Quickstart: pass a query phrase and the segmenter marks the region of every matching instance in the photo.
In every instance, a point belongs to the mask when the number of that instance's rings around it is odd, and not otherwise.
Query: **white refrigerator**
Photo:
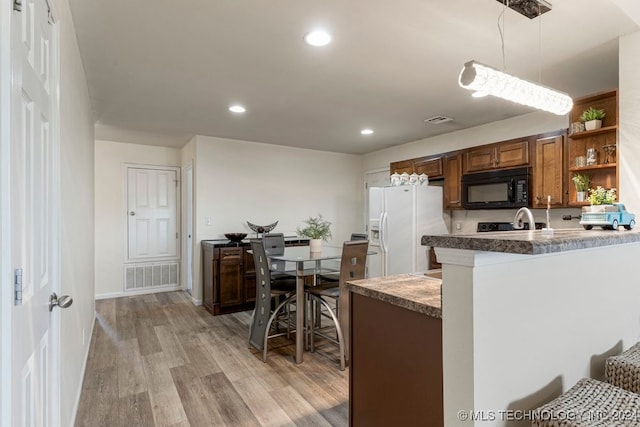
[[[368,273],[369,277],[374,277],[425,271],[429,268],[428,253],[428,247],[421,245],[421,237],[426,234],[447,234],[448,232],[443,216],[443,196],[442,187],[425,185],[405,185],[389,187],[374,187],[369,189],[369,215],[368,228],[370,248],[381,255],[369,257]]]

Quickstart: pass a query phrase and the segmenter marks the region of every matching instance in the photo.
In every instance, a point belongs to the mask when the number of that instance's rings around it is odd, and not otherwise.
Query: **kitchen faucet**
[[[535,230],[535,221],[532,212],[526,207],[521,207],[516,213],[513,222],[513,228],[518,230],[524,229],[523,215],[526,215],[526,219],[529,224],[529,230]]]

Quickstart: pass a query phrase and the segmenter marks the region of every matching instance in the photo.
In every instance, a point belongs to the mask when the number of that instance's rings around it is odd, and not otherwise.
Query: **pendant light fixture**
[[[473,60],[465,63],[459,77],[459,85],[463,88],[474,91],[473,96],[478,97],[491,95],[524,105],[559,115],[566,115],[571,109],[574,103],[568,94],[534,83],[516,77]],[[503,67],[504,65],[504,38],[502,30],[498,23],[503,45]],[[509,6],[509,0],[505,0],[505,10]]]

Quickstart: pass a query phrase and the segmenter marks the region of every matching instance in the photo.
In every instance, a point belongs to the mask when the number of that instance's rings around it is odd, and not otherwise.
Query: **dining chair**
[[[335,271],[324,272],[318,276],[318,283],[321,284],[331,282],[339,282],[339,268],[334,267]],[[352,233],[350,236],[350,241],[357,241],[368,240],[368,235],[363,233]]]
[[[311,351],[315,352],[315,337],[319,336],[338,345],[340,369],[345,370],[345,352],[346,340],[341,324],[344,314],[340,316],[340,294],[345,282],[364,278],[369,240],[344,241],[341,259],[339,281],[322,284],[314,287],[309,287],[306,291],[310,299],[308,320],[310,347]],[[322,326],[322,317],[327,317],[331,319],[332,325]],[[334,335],[329,335],[329,331],[335,329]],[[333,301],[333,307],[328,303]]]
[[[268,258],[263,243],[262,239],[251,239],[250,243],[253,254],[256,276],[256,305],[251,317],[249,333],[249,345],[263,352],[262,358],[265,363],[267,359],[268,340],[280,336],[289,335],[296,330],[291,330],[290,307],[296,300],[295,279],[287,281],[272,281],[271,272]],[[286,323],[286,332],[280,332],[276,327],[281,321],[279,316],[284,315]],[[272,303],[275,308],[272,309]]]

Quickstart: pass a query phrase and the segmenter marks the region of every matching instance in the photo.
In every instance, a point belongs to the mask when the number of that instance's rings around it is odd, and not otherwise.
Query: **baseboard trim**
[[[71,421],[71,425],[75,425],[77,414],[82,393],[86,368],[88,360],[89,352],[90,352],[92,339],[94,332],[96,318],[96,314],[94,310],[94,315],[90,330],[91,332],[86,343],[86,348],[84,362],[81,371],[81,379],[76,396],[73,409],[73,413]]]
[[[137,295],[149,294],[163,292],[168,292],[172,291],[183,290],[179,284],[174,286],[160,287],[154,288],[150,288],[135,290],[124,292],[125,291],[114,292],[108,293],[96,294],[95,299],[97,300],[130,296]]]

